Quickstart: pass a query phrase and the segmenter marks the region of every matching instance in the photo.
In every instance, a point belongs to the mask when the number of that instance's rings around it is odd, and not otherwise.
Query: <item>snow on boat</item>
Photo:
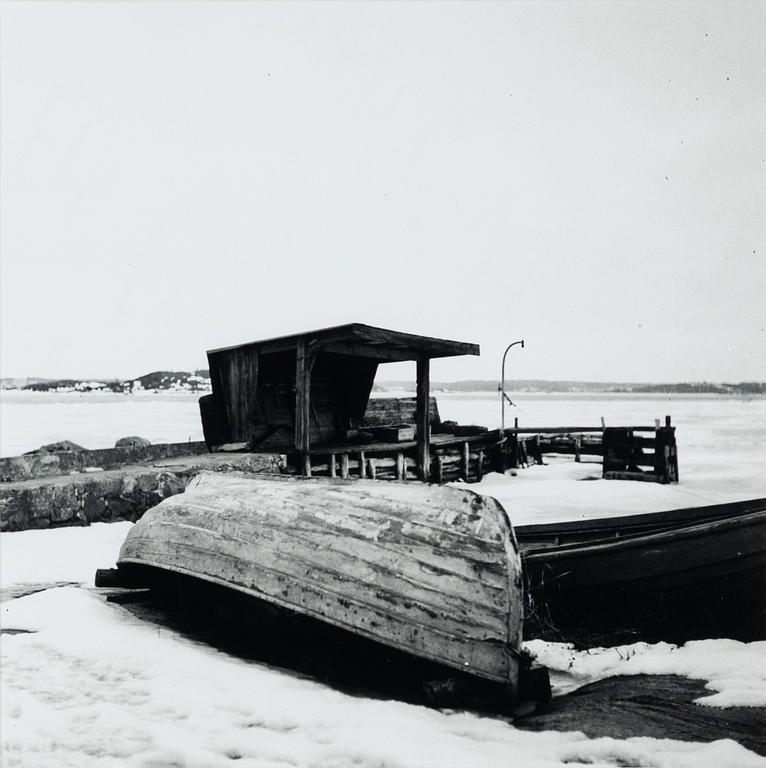
[[[520,553],[508,516],[498,501],[461,488],[411,483],[277,476],[259,477],[234,473],[202,473],[191,481],[185,493],[167,499],[146,513],[130,532],[120,551],[117,571],[140,573],[152,568],[183,574],[237,590],[266,602],[292,610],[406,652],[505,686],[513,699],[517,691],[523,603]]]
[[[587,643],[635,639],[681,641],[701,638],[724,637],[742,640],[766,639],[766,498],[740,502],[609,519],[518,527],[517,532],[523,554],[526,585],[529,593],[528,630],[537,636],[562,637]]]

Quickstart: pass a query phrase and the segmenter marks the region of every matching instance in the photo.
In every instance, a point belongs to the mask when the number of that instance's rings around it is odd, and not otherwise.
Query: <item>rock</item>
[[[170,472],[164,472],[158,476],[159,486],[159,490],[160,494],[163,498],[183,492],[185,490],[186,480]]]
[[[159,482],[156,471],[151,470],[142,473],[135,477],[134,489],[133,493],[135,494],[136,490],[142,493],[149,493],[154,491],[158,488]]]
[[[151,441],[148,440],[139,436],[127,436],[117,440],[115,444],[115,448],[126,447],[146,447],[151,445]]]
[[[87,449],[68,440],[64,440],[42,446],[39,448],[25,453],[24,455],[28,455],[40,453],[80,452],[82,451],[86,451]]]
[[[87,522],[98,522],[104,517],[106,510],[106,503],[104,498],[93,492],[89,492],[84,494],[82,511]]]
[[[112,497],[106,499],[107,505],[104,515],[106,519],[113,520],[119,519],[135,521],[140,515],[137,509],[137,505],[131,500],[120,497]]]

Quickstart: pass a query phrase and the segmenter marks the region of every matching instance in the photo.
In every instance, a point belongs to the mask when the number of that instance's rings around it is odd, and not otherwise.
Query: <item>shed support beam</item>
[[[428,481],[430,474],[430,429],[429,406],[430,374],[430,360],[426,355],[420,355],[417,360],[416,411],[417,474],[420,480]]]
[[[300,339],[297,344],[296,353],[295,429],[295,448],[299,455],[299,466],[303,475],[310,475],[310,415],[311,403],[310,399],[311,381],[311,373],[317,350],[314,344],[307,343],[305,339]]]

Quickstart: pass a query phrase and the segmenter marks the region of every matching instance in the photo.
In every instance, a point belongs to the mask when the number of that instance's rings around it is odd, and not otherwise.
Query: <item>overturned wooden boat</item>
[[[605,519],[517,527],[517,533],[522,550],[528,595],[527,630],[531,635],[578,641],[585,645],[634,639],[680,641],[702,638],[724,637],[742,640],[766,639],[766,498],[738,502]]]
[[[137,587],[156,570],[182,574],[243,592],[259,600],[297,612],[394,648],[504,686],[511,700],[516,696],[521,645],[523,600],[520,552],[508,516],[498,501],[461,488],[411,483],[278,476],[260,477],[235,473],[202,473],[191,481],[185,493],[169,498],[147,512],[129,533],[118,558],[119,581]]]

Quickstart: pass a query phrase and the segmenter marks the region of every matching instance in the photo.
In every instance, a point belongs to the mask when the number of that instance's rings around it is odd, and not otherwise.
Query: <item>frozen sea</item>
[[[582,514],[590,507],[594,515],[632,511],[646,511],[766,496],[766,398],[686,395],[660,396],[597,394],[565,394],[521,394],[512,396],[517,407],[506,407],[506,425],[518,417],[520,426],[599,426],[602,418],[608,426],[650,425],[669,414],[676,429],[681,482],[672,488],[633,483],[619,491],[624,484],[590,485],[589,490],[569,484],[565,492],[554,481],[598,477],[596,464],[550,468],[542,467],[523,472],[515,484],[485,482],[486,491],[504,499],[514,499],[518,514],[544,520]],[[66,438],[88,448],[112,447],[119,437],[136,434],[155,442],[174,442],[202,440],[197,394],[174,393],[121,395],[92,393],[66,394],[7,391],[0,396],[0,456],[14,455]],[[501,426],[500,398],[495,393],[466,393],[436,392],[441,419],[494,427]],[[405,392],[385,392],[377,396],[413,396]],[[617,508],[611,503],[615,494],[621,496]],[[546,490],[536,487],[544,482]],[[536,502],[542,498],[544,509]]]
[[[505,719],[348,695],[319,681],[228,654],[172,630],[142,620],[122,606],[109,603],[91,585],[95,568],[112,566],[130,522],[0,534],[0,586],[17,595],[35,583],[71,583],[2,602],[0,762],[3,766],[149,766],[204,767],[346,766],[350,768],[473,766],[617,766],[766,768],[766,760],[727,737],[707,743],[659,738],[590,738],[577,731],[527,732]],[[516,477],[489,475],[477,489],[501,498],[514,522],[625,513],[766,496],[766,398],[519,395],[506,420],[518,417],[522,426],[586,426],[650,424],[670,413],[677,430],[681,482],[676,486],[600,480],[600,465],[562,460],[520,471]],[[0,401],[0,454],[12,455],[64,438],[89,448],[110,447],[119,436],[140,435],[156,442],[201,439],[196,394],[82,395],[4,392]],[[766,706],[766,642],[743,643],[719,638],[676,647],[661,642],[577,652],[565,645],[532,641],[528,649],[551,669],[558,694],[611,675],[672,674],[705,680],[708,692],[694,706],[723,708]],[[437,393],[442,419],[499,426],[499,399],[491,394]]]

